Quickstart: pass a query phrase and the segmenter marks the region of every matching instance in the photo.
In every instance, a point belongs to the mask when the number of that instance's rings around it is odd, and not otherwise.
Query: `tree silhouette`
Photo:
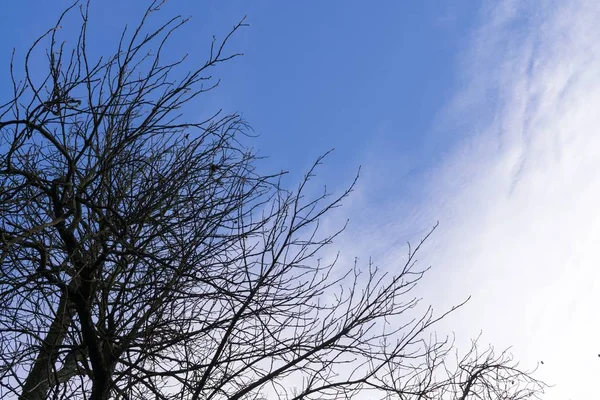
[[[88,6],[76,3],[27,51],[22,79],[15,70],[15,59],[11,63],[13,97],[0,107],[0,396],[4,399],[243,399],[271,397],[290,399],[335,399],[367,394],[370,398],[427,399],[520,399],[540,393],[545,386],[520,369],[505,352],[496,357],[491,349],[479,355],[476,346],[461,361],[450,362],[451,343],[428,335],[429,328],[448,313],[435,317],[431,309],[406,320],[418,302],[410,292],[426,272],[415,265],[416,246],[392,276],[371,265],[343,267],[321,261],[318,253],[340,233],[322,234],[318,222],[350,194],[353,184],[337,196],[325,191],[312,199],[307,188],[322,158],[318,159],[294,192],[283,189],[278,175],[258,174],[255,155],[240,141],[248,127],[238,115],[217,113],[202,122],[186,122],[179,110],[217,86],[208,70],[239,55],[226,50],[228,39],[245,24],[241,20],[222,41],[213,41],[206,63],[181,76],[183,60],[169,61],[163,54],[171,36],[187,21],[177,16],[151,31],[146,22],[162,3],[153,2],[134,31],[124,31],[115,53],[108,57],[93,60],[87,45]],[[80,12],[82,25],[73,49],[59,41],[59,28],[68,14]],[[32,61],[46,43],[47,71]]]

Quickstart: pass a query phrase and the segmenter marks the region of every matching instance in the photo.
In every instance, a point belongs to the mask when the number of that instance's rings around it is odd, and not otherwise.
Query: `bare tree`
[[[213,66],[238,56],[227,52],[227,41],[245,23],[239,22],[221,42],[213,41],[206,63],[181,76],[184,60],[166,61],[163,52],[169,38],[186,21],[178,16],[147,32],[147,21],[160,5],[157,1],[148,8],[136,30],[124,32],[113,56],[93,60],[87,46],[88,5],[75,4],[26,52],[24,74],[20,79],[12,59],[11,73],[14,96],[0,108],[0,391],[2,399],[244,399],[268,397],[291,399],[338,399],[368,393],[369,398],[428,399],[519,399],[542,392],[544,385],[517,367],[507,355],[477,354],[475,349],[452,368],[448,366],[449,340],[423,340],[430,327],[446,315],[435,316],[430,308],[415,319],[412,313],[418,302],[410,293],[426,271],[415,266],[415,248],[393,277],[368,264],[362,272],[356,264],[340,274],[341,267],[319,260],[319,252],[340,233],[325,235],[318,230],[319,220],[351,192],[352,187],[335,197],[326,191],[312,199],[306,196],[307,186],[322,158],[318,160],[294,192],[282,189],[278,174],[264,176],[256,171],[256,156],[240,142],[248,127],[238,115],[216,114],[202,122],[185,122],[179,109],[219,84],[208,75]],[[79,12],[82,26],[71,49],[58,38],[64,17]],[[32,65],[45,42],[47,69],[44,74]]]

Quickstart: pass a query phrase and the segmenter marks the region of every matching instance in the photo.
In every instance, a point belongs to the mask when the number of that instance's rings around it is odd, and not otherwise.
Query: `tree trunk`
[[[52,378],[53,370],[58,357],[58,349],[62,345],[69,327],[72,323],[73,313],[69,306],[68,293],[63,291],[57,308],[55,317],[50,326],[46,337],[40,348],[37,358],[27,377],[19,400],[43,400],[47,398],[48,391]]]

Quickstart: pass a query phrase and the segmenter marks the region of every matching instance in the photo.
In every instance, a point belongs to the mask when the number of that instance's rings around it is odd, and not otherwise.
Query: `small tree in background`
[[[426,271],[415,266],[416,247],[392,276],[371,265],[346,268],[322,263],[317,254],[339,234],[323,235],[318,230],[319,220],[346,197],[354,186],[335,197],[327,192],[310,199],[304,193],[321,157],[293,192],[280,187],[279,174],[266,176],[256,172],[256,157],[238,140],[248,128],[240,116],[216,114],[203,122],[187,122],[179,113],[180,108],[217,85],[207,74],[214,66],[237,56],[226,51],[227,40],[244,25],[242,20],[221,42],[213,41],[206,63],[182,76],[182,61],[166,61],[162,54],[170,36],[186,21],[177,16],[155,30],[146,30],[148,17],[160,8],[160,2],[151,4],[134,32],[124,33],[114,55],[92,60],[87,45],[88,6],[75,4],[26,53],[24,75],[19,78],[11,61],[13,97],[0,108],[0,391],[2,399],[245,399],[266,398],[299,399],[378,398],[413,399],[521,399],[540,394],[545,385],[518,368],[507,353],[478,352],[476,345],[458,362],[450,362],[451,343],[426,336],[431,326],[448,314],[434,316],[430,308],[416,320],[411,313],[418,301],[410,293]],[[60,25],[66,14],[80,11],[82,24],[73,49],[58,39]],[[31,61],[46,42],[47,69],[41,79]]]

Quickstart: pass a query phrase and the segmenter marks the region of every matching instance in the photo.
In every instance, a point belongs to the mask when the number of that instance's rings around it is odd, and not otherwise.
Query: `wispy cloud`
[[[490,2],[481,13],[481,24],[462,58],[463,88],[438,119],[439,132],[458,129],[464,132],[463,139],[425,175],[418,178],[423,185],[417,202],[394,204],[390,202],[376,209],[363,209],[378,188],[364,184],[349,212],[359,215],[346,245],[351,254],[375,254],[379,265],[392,265],[406,250],[399,244],[438,220],[440,228],[423,254],[424,262],[435,266],[426,284],[427,300],[446,307],[472,293],[472,301],[449,321],[447,327],[464,336],[475,336],[481,328],[484,339],[500,347],[512,345],[516,356],[532,367],[541,360],[540,377],[555,385],[547,399],[581,399],[595,396],[589,385],[600,374],[600,323],[597,316],[600,305],[600,40],[600,8],[596,1],[566,1]],[[395,193],[402,200],[403,193]]]

